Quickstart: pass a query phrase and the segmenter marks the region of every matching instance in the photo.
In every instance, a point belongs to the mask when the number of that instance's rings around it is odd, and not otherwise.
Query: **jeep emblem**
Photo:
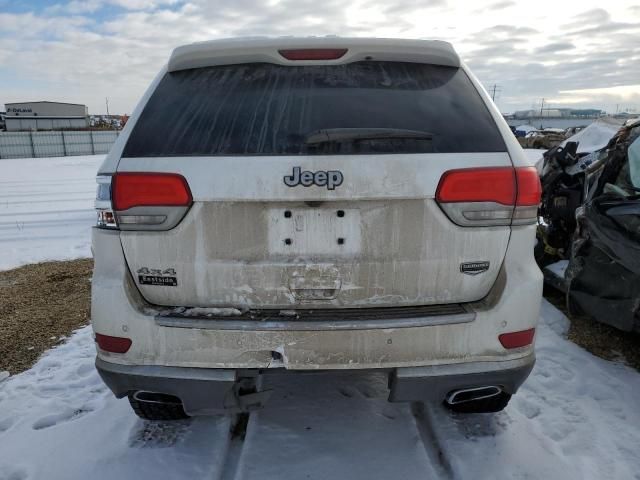
[[[301,171],[301,167],[293,167],[292,175],[284,176],[284,183],[291,188],[300,185],[307,187],[312,185],[321,186],[326,186],[328,190],[333,190],[342,184],[344,179],[343,174],[339,171],[334,170],[313,172],[309,171]]]

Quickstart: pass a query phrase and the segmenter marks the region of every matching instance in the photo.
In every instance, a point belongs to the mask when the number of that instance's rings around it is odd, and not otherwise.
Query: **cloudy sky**
[[[104,113],[107,96],[111,113],[130,113],[149,82],[176,45],[214,38],[253,35],[318,35],[375,36],[438,39],[450,41],[488,89],[498,84],[497,104],[504,113],[539,106],[542,97],[548,106],[568,106],[601,108],[609,111],[633,109],[640,114],[640,3],[633,0],[538,0],[531,2],[508,0],[185,0],[0,0],[0,103],[33,100],[54,100],[88,104],[90,113]]]

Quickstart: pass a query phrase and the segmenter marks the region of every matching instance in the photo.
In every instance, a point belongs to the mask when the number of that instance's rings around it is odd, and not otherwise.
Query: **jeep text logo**
[[[293,167],[293,171],[291,175],[284,177],[284,183],[291,188],[300,185],[307,187],[312,185],[321,186],[325,186],[331,191],[342,184],[344,179],[343,174],[339,171],[329,170],[331,171],[319,171],[315,172],[307,171],[301,171],[301,167]]]

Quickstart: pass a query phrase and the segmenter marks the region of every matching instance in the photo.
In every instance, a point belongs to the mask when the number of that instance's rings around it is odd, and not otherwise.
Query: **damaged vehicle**
[[[518,137],[518,141],[523,148],[543,149],[550,149],[560,144],[566,138],[565,131],[561,129],[549,128],[549,129],[530,131],[523,137]]]
[[[579,145],[575,142],[568,142],[545,153],[541,180],[543,188],[536,258],[544,270],[547,281],[566,292],[569,311],[586,313],[599,321],[625,331],[640,331],[640,121],[636,120],[621,128],[605,147],[590,153],[578,153]]]
[[[540,186],[539,177],[484,89],[447,42],[354,38],[298,38],[218,40],[178,47],[147,91],[98,172],[97,225],[93,230],[92,324],[97,344],[97,370],[117,398],[127,397],[137,415],[150,420],[251,410],[265,404],[271,392],[265,385],[270,375],[375,373],[388,377],[389,401],[435,401],[461,413],[501,411],[528,376],[535,361],[534,340],[542,293],[542,276],[533,255]]]

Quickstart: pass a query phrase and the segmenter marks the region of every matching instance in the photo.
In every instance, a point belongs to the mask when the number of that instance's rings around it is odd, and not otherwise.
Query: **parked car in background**
[[[274,371],[298,374],[313,372],[376,371],[389,375],[390,401],[438,401],[459,412],[492,412],[502,410],[533,368],[535,333],[543,279],[532,255],[541,185],[497,108],[448,42],[353,38],[263,38],[212,41],[177,47],[138,105],[98,172],[98,223],[93,232],[92,322],[98,349],[96,365],[107,386],[119,397],[128,397],[135,412],[143,418],[160,419],[246,410],[264,404],[271,392],[261,390],[260,377]]]
[[[523,148],[548,149],[560,144],[566,138],[564,129],[549,128],[548,129],[531,131],[523,137],[518,137],[518,141]]]

